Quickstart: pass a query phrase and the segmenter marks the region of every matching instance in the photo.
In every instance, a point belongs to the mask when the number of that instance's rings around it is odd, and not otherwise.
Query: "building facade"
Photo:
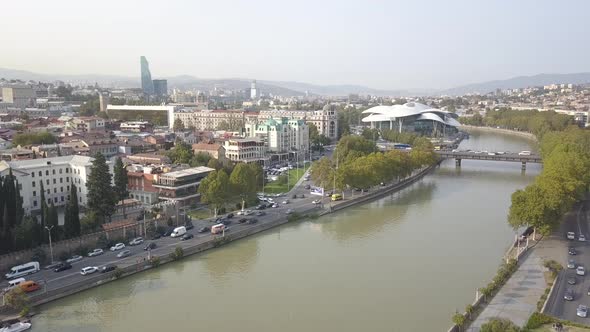
[[[87,206],[87,191],[86,187],[87,177],[89,175],[93,158],[84,156],[61,156],[63,157],[45,158],[15,161],[0,161],[0,174],[5,175],[11,170],[16,177],[20,187],[20,193],[23,199],[23,207],[26,213],[30,213],[41,209],[41,186],[45,192],[45,198],[50,206],[51,202],[56,206],[64,206],[70,199],[70,187],[72,184],[76,185],[78,192],[79,206]]]
[[[223,128],[224,130],[237,131],[244,127],[245,123],[256,119],[257,113],[240,110],[208,110],[192,111],[186,110],[184,111],[179,111],[174,113],[174,119],[180,119],[183,123],[185,128],[189,127],[193,127],[197,130],[205,131],[206,130],[217,130]]]
[[[269,152],[278,153],[296,151],[308,151],[310,142],[309,139],[309,128],[304,120],[291,120],[284,118],[277,120],[271,118],[260,124],[249,123],[245,127],[245,135],[248,137],[256,137],[263,141],[267,146]]]
[[[265,143],[262,139],[254,137],[249,138],[231,138],[224,141],[223,147],[225,151],[225,157],[232,162],[245,162],[243,163],[257,162],[262,164],[268,159],[267,154],[267,147]]]
[[[332,105],[327,105],[321,110],[314,111],[294,110],[264,110],[259,112],[258,119],[261,122],[272,118],[276,119],[285,117],[289,119],[304,120],[307,124],[312,123],[316,126],[320,135],[323,135],[332,140],[336,140],[338,133],[338,117],[337,112]]]
[[[145,56],[141,56],[140,58],[141,76],[141,84],[144,95],[149,96],[153,95],[154,93],[154,88],[150,70],[149,68],[149,64]]]
[[[23,108],[35,106],[36,95],[34,89],[27,85],[12,85],[10,86],[2,88],[2,92],[3,102],[11,104],[17,108]]]
[[[165,79],[154,79],[156,80],[153,80],[154,96],[155,95],[159,97],[164,97],[168,96],[168,91],[167,80]]]
[[[199,166],[182,170],[159,174],[154,174],[153,187],[158,188],[158,199],[161,201],[171,201],[176,203],[180,206],[193,206],[198,203],[200,199],[200,195],[198,192],[198,188],[202,179],[215,169],[209,167]]]

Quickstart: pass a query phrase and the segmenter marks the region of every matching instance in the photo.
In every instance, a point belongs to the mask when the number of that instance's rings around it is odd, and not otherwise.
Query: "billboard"
[[[313,195],[324,196],[324,189],[323,187],[319,187],[311,186],[310,190],[310,194]]]

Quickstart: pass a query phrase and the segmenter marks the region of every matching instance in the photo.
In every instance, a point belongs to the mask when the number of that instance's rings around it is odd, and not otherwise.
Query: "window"
[[[56,173],[55,169],[53,169],[52,172],[53,175],[57,174]]]
[[[46,170],[46,176],[49,176],[49,170]]]
[[[68,185],[66,189],[68,192],[70,190],[70,186]]]
[[[42,171],[39,171],[38,174],[39,177],[43,176],[42,175]]]
[[[58,198],[56,196],[54,199],[54,203],[57,203],[58,202]]]
[[[79,189],[79,192],[81,192],[81,187],[77,188]]]
[[[70,178],[68,177],[66,177],[66,182],[68,182],[69,184],[70,180],[69,182]]]
[[[54,177],[53,182],[53,184],[56,184],[56,179]]]
[[[59,172],[59,174],[62,174],[62,170],[63,171],[60,167]]]
[[[61,202],[64,202],[64,196],[61,196]]]
[[[18,186],[19,190],[22,190],[22,183],[19,183]]]
[[[32,187],[35,187],[36,186],[36,182],[34,181],[32,181]]]
[[[35,176],[35,173],[33,172],[32,171],[31,175],[34,179]]]
[[[69,173],[69,168],[66,168],[65,171],[66,174]]]
[[[36,191],[33,191],[33,194],[31,195],[36,196]]]
[[[79,202],[82,202],[82,197],[79,197]]]
[[[49,179],[47,179],[46,182],[47,185],[51,184],[50,183]]]
[[[63,183],[63,178],[60,177],[60,183]]]
[[[50,189],[48,189],[46,190],[47,194],[50,194]]]
[[[49,204],[51,204],[51,200],[49,197],[47,200],[48,205]]]
[[[57,188],[54,188],[54,193],[57,193]]]
[[[67,198],[68,202],[70,199],[70,195],[68,195]]]
[[[37,201],[35,199],[33,202],[34,207],[38,206],[37,205]]]

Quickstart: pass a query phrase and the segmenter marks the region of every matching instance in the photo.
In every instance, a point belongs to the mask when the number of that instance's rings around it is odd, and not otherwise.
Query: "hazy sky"
[[[148,1],[109,0],[93,1],[10,1],[2,4],[0,11],[1,48],[0,67],[45,73],[84,74],[94,73],[139,76],[139,55],[148,57],[153,77],[187,74],[205,78],[225,78],[236,77],[273,80],[288,80],[322,84],[361,84],[376,88],[443,88],[481,81],[542,73],[562,73],[590,71],[590,1],[500,0],[409,0],[401,1],[245,0],[241,1],[219,0],[195,1],[168,0]]]

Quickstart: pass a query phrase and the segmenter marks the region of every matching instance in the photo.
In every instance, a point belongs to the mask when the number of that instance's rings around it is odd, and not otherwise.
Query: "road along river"
[[[395,194],[314,220],[285,225],[204,253],[52,302],[40,308],[40,314],[33,319],[33,331],[63,332],[76,331],[100,332],[157,331],[240,331],[244,332],[279,331],[447,331],[453,311],[462,309],[475,298],[475,289],[484,285],[492,278],[505,251],[515,235],[505,222],[512,192],[529,184],[540,171],[541,165],[527,165],[526,173],[521,172],[519,163],[474,161],[464,160],[458,170],[453,160],[447,160],[436,170],[420,181]],[[519,137],[474,132],[469,139],[462,142],[460,149],[507,151],[532,150],[531,142]]]

